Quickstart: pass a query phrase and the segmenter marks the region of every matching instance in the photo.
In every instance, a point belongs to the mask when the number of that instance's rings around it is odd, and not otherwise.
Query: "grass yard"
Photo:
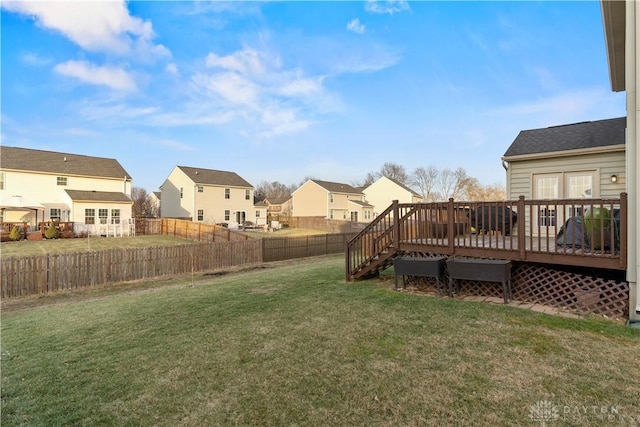
[[[54,253],[83,252],[91,250],[93,251],[120,248],[150,247],[159,246],[179,245],[191,243],[191,241],[186,239],[163,235],[144,235],[140,236],[116,237],[96,237],[32,241],[2,242],[0,245],[0,252],[3,257],[20,256],[33,256]]]
[[[164,281],[152,287],[88,290],[65,296],[53,295],[2,304],[2,426],[107,425],[119,426],[156,425],[166,426],[237,425],[246,426],[319,425],[541,425],[636,425],[640,423],[638,388],[640,377],[636,357],[640,352],[640,332],[611,321],[560,318],[512,307],[395,292],[390,278],[345,284],[343,256],[327,256],[226,274]]]

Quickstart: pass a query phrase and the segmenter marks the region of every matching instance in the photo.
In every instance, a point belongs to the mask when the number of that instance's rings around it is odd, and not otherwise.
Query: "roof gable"
[[[182,166],[176,166],[181,170],[195,183],[199,184],[224,186],[253,188],[253,186],[234,172],[215,170]]]
[[[618,145],[625,145],[626,116],[612,119],[584,122],[538,129],[521,131],[503,156],[507,157],[525,155],[594,148]]]
[[[131,180],[130,176],[117,160],[113,159],[65,153],[14,147],[0,146],[0,165],[2,169],[15,170],[29,172],[36,172],[65,175],[70,175],[107,178],[124,179]]]
[[[357,194],[362,195],[361,191],[347,184],[326,181],[316,180],[310,180],[313,182],[330,192],[334,193]]]

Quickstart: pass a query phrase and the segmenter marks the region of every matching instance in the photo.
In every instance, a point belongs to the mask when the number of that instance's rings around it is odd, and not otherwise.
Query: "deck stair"
[[[397,219],[399,213],[397,203],[392,205],[379,215],[348,243],[347,248],[347,257],[349,265],[353,266],[352,273],[348,275],[347,280],[360,279],[377,276],[380,272],[392,265],[393,261],[399,251],[397,247],[398,226],[398,222],[393,220],[394,214]]]

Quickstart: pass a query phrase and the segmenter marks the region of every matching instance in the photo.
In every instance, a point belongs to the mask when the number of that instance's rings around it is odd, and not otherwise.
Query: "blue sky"
[[[624,93],[611,93],[599,2],[434,2],[430,1],[216,2],[159,1],[139,2],[2,2],[1,16],[1,144],[118,159],[134,180],[134,185],[155,192],[176,165],[235,171],[255,186],[266,180],[291,185],[308,177],[354,184],[389,161],[400,164],[409,172],[417,167],[462,168],[485,185],[506,182],[500,159],[520,130],[624,116]]]

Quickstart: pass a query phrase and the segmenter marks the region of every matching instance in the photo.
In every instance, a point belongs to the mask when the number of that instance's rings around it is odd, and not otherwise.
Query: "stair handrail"
[[[346,280],[350,281],[353,274],[364,266],[377,256],[384,250],[394,245],[399,228],[398,216],[398,200],[393,200],[391,205],[387,208],[368,224],[355,236],[346,244]],[[386,245],[363,259],[357,266],[352,264],[352,258],[351,256],[354,252],[354,248],[360,244],[360,248],[363,249],[362,246],[363,237],[374,231],[379,224],[389,219],[392,213],[396,213],[393,217],[393,223],[391,229],[384,229],[376,238],[376,242],[381,241],[383,237],[391,236]]]

